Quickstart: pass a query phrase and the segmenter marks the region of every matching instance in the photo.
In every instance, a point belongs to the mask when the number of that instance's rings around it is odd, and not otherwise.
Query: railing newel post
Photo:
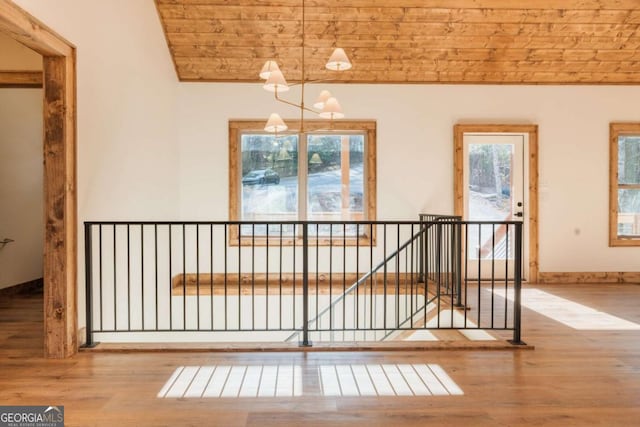
[[[93,270],[92,263],[92,247],[91,224],[86,222],[85,221],[84,226],[85,263],[85,308],[86,312],[85,325],[85,342],[84,347],[91,348],[95,347],[96,344],[93,340],[93,334],[92,315],[93,317],[92,289],[93,285],[92,280],[92,274]]]
[[[454,268],[455,272],[455,281],[456,291],[457,295],[456,302],[457,307],[463,307],[462,300],[462,223],[461,217],[456,217],[455,220],[454,235],[455,233],[455,264]]]
[[[513,340],[509,341],[514,345],[527,345],[521,339],[521,296],[522,274],[522,232],[523,226],[522,222],[517,222],[514,224],[515,228],[515,239],[514,250],[515,250],[514,263],[514,321]]]
[[[308,234],[308,222],[302,222],[303,268],[303,338],[300,345],[304,347],[313,346],[309,338],[309,309],[308,305],[309,297],[309,280],[308,251],[309,247]]]
[[[425,235],[424,237],[425,230],[424,215],[420,214],[419,217],[419,224],[420,236],[418,248],[419,252],[419,268],[418,283],[425,283],[425,258],[426,254],[425,245]]]

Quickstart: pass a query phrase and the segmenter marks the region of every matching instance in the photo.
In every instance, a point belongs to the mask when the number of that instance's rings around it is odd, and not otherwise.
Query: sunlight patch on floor
[[[441,328],[451,328],[456,329],[467,339],[471,341],[494,341],[497,339],[484,330],[478,329],[476,324],[471,319],[468,315],[465,319],[464,311],[445,309],[427,322],[427,327],[436,329]],[[438,338],[427,330],[418,330],[406,339],[408,340],[433,340],[437,342]],[[461,329],[463,328],[470,328],[468,329]]]
[[[308,395],[356,397],[363,396],[429,396],[460,395],[464,394],[460,388],[438,364],[324,364],[317,367],[310,368],[311,372],[302,373],[303,369],[301,365],[235,365],[181,366],[176,369],[157,395],[158,398],[197,398],[292,397]]]
[[[577,330],[640,330],[640,325],[635,323],[572,301],[546,292],[538,289],[522,289],[521,294],[522,305],[527,308]],[[506,292],[502,289],[495,289],[494,293],[504,298]],[[507,296],[509,300],[513,300],[513,292],[511,289]]]
[[[425,329],[416,330],[409,335],[403,340],[410,341],[439,341],[437,337],[429,330]]]
[[[160,398],[188,398],[261,397],[293,397],[302,395],[302,378],[301,367],[297,365],[217,365],[213,366],[194,366],[178,367],[156,396]]]
[[[439,365],[413,364],[355,364],[351,365],[323,365],[319,368],[322,387],[322,396],[420,396],[443,395],[463,395],[462,391]]]

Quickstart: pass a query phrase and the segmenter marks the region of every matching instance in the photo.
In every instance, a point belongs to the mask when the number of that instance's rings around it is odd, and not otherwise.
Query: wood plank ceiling
[[[594,84],[640,84],[640,0],[305,0],[305,73],[307,79],[334,78],[323,67],[334,46],[343,47],[353,63],[353,69],[335,76],[341,81],[367,83],[403,83]],[[259,81],[258,72],[266,59],[276,59],[289,82],[299,80],[301,74],[302,0],[155,0],[179,78],[183,81],[227,81],[250,82]]]

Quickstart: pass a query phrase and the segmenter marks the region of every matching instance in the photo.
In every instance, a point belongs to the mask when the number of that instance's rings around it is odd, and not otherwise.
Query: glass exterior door
[[[464,134],[464,218],[473,221],[523,221],[526,217],[526,209],[524,195],[524,136],[511,134]],[[515,239],[513,226],[488,225],[470,225],[467,229],[467,242],[466,249],[469,262],[466,268],[468,278],[480,278],[484,279],[492,277],[499,279],[513,275],[514,267],[514,247]]]

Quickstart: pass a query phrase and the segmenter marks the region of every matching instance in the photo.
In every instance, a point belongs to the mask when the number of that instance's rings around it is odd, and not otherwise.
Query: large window
[[[305,131],[274,135],[261,130],[263,123],[252,121],[229,121],[230,185],[230,220],[255,221],[346,221],[375,220],[375,121],[341,121],[332,125],[330,130],[325,129],[331,124],[326,121],[305,121]],[[299,238],[299,231],[293,225],[269,226],[257,224],[242,226],[239,237],[236,228],[232,234],[230,243],[236,243],[246,238],[267,237]],[[368,227],[323,225],[311,231],[323,238],[344,236],[368,240]],[[294,121],[289,121],[291,128],[298,128],[299,124]]]
[[[640,246],[640,123],[611,123],[610,129],[610,246]]]

